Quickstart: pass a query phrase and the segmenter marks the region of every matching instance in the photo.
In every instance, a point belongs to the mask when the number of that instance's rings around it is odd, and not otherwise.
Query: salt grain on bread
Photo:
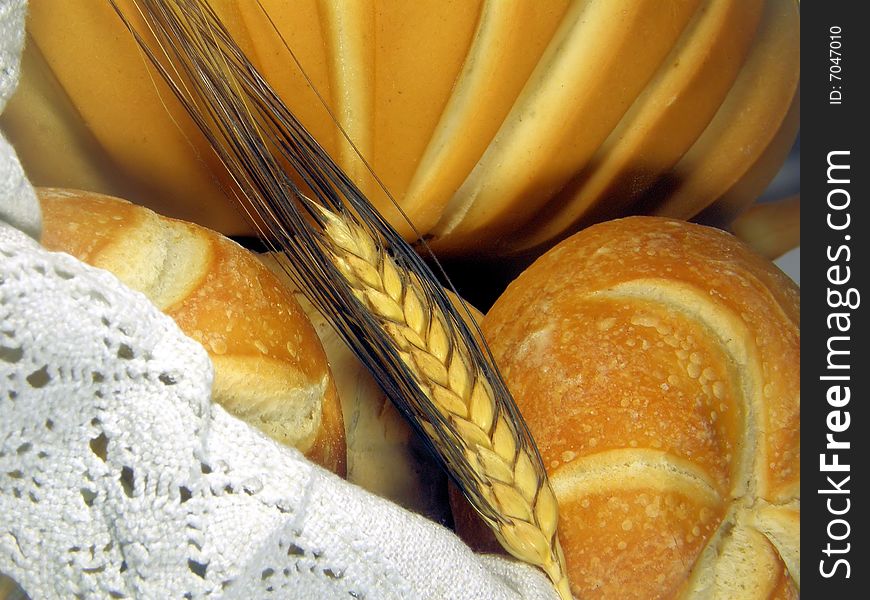
[[[341,407],[324,351],[308,318],[279,280],[248,251],[232,241],[200,226],[163,217],[149,210],[109,196],[72,190],[38,189],[43,215],[43,244],[47,249],[66,252],[88,263],[114,273],[124,284],[145,294],[156,306],[174,319],[184,332],[205,346],[214,365],[213,399],[233,414],[282,443],[299,448],[309,459],[343,476],[346,468],[346,447]]]
[[[637,217],[596,225],[569,239],[539,259],[509,287],[484,319],[483,329],[503,373],[537,441],[560,504],[560,533],[574,594],[583,598],[796,598],[799,592],[800,440],[799,358],[799,290],[780,271],[723,231],[666,219]],[[493,549],[484,530],[454,496],[457,529],[474,547]]]

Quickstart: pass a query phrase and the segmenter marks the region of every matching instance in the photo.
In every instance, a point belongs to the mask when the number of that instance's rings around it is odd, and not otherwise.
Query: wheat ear
[[[477,477],[462,485],[471,484],[500,518],[484,517],[505,549],[519,559],[541,567],[548,575],[563,598],[570,598],[564,558],[556,532],[558,520],[557,501],[539,459],[519,439],[505,411],[501,410],[484,374],[473,365],[460,339],[452,337],[441,313],[424,304],[425,295],[416,277],[405,276],[388,253],[376,243],[366,230],[330,211],[321,209],[325,222],[325,237],[335,265],[344,276],[357,298],[376,316],[399,352],[399,356],[415,377],[422,390],[449,425],[445,428],[422,422],[423,427],[436,444],[447,443],[460,448]],[[454,438],[438,442],[440,432]]]
[[[556,501],[533,441],[489,355],[475,339],[425,263],[377,211],[282,102],[234,41],[206,0],[135,0],[134,4],[147,23],[156,48],[152,49],[114,1],[110,1],[148,58],[199,127],[239,188],[237,198],[269,245],[284,252],[302,288],[331,321],[357,355],[365,362],[391,399],[443,461],[450,474],[508,551],[546,571],[564,600],[571,597],[556,532],[558,513]],[[293,170],[311,193],[310,199],[287,172]]]

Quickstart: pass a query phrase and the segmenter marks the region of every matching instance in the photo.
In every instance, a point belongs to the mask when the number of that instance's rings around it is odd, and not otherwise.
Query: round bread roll
[[[546,253],[511,284],[484,319],[483,332],[537,442],[560,504],[560,535],[574,595],[584,599],[681,598],[796,598],[799,593],[800,441],[799,290],[784,274],[724,231],[662,218],[633,217],[593,226]],[[451,498],[458,532],[477,549],[493,550],[492,538],[455,493]]]
[[[81,260],[114,273],[124,284],[145,294],[160,310],[171,316],[185,333],[202,344],[208,352],[214,366],[213,399],[230,412],[282,443],[297,448],[313,461],[343,476],[346,470],[346,446],[340,402],[324,351],[308,318],[279,280],[251,253],[234,242],[198,225],[166,218],[147,209],[116,198],[88,192],[44,188],[38,190],[43,213],[43,244],[47,249],[66,252]]]

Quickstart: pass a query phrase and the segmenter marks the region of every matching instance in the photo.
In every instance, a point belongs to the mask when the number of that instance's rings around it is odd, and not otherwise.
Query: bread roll
[[[214,365],[213,399],[229,411],[280,442],[298,448],[313,461],[343,476],[347,467],[343,420],[336,388],[322,347],[308,318],[280,282],[254,255],[230,240],[200,226],[159,216],[154,212],[113,197],[71,190],[38,189],[43,212],[43,245],[50,250],[65,251],[83,261],[114,273],[124,284],[145,294],[157,307],[173,318],[185,333],[205,346]]]
[[[730,229],[736,236],[744,241],[758,253],[772,260],[779,258],[800,245],[800,195],[796,195],[784,198],[756,204],[742,213],[732,222]]]
[[[602,215],[656,211],[688,219],[712,204],[729,217],[748,204],[775,174],[797,132],[800,73],[800,10],[796,0],[603,0],[508,0],[333,2],[309,0],[207,1],[241,49],[306,128],[384,215],[410,241],[422,235],[439,256],[511,258],[540,250]],[[109,3],[90,0],[30,0],[20,85],[0,121],[32,181],[45,185],[97,189],[230,234],[254,233],[229,200],[227,173],[182,106],[148,62]],[[132,0],[117,1],[147,42],[153,39]]]
[[[681,598],[796,598],[799,590],[800,443],[799,290],[784,274],[724,231],[661,218],[634,217],[596,225],[572,237],[544,255],[511,284],[484,319],[483,331],[537,442],[561,507],[559,533],[566,556],[573,594],[584,599]],[[453,496],[458,532],[476,548],[492,548],[491,541],[465,505]]]

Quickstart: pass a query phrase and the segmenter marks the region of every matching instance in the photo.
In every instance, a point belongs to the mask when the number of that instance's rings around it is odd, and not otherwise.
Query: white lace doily
[[[308,463],[300,453],[280,446],[208,401],[212,370],[206,352],[140,295],[121,286],[111,274],[83,265],[67,255],[48,253],[20,231],[0,224],[0,382],[0,516],[0,569],[15,578],[33,597],[193,598],[197,597],[372,598],[552,598],[550,586],[537,570],[502,559],[477,557],[447,530],[369,494]]]

